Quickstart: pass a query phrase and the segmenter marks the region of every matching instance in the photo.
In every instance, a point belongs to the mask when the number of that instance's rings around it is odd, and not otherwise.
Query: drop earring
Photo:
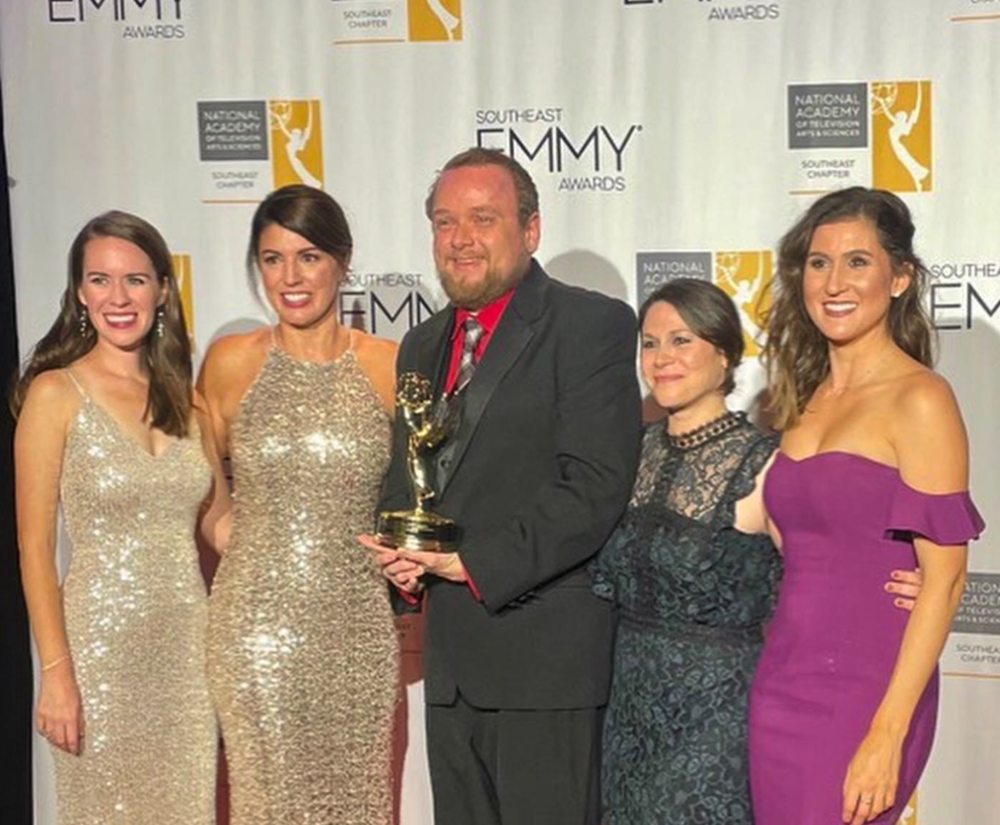
[[[164,309],[162,305],[157,309],[156,316],[156,333],[157,337],[162,338],[164,334],[165,325],[164,322]]]
[[[78,316],[78,332],[81,337],[86,336],[89,324],[89,319],[86,305],[80,307],[80,310]]]

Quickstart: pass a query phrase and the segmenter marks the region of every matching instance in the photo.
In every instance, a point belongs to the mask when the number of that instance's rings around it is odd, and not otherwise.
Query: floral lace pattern
[[[767,536],[741,533],[733,527],[736,502],[753,491],[755,479],[776,447],[776,440],[753,427],[742,414],[728,414],[703,437],[680,442],[667,436],[662,425],[651,426],[645,434],[640,465],[629,509],[595,563],[595,593],[618,603],[620,618],[612,691],[605,723],[603,778],[605,825],[638,825],[667,822],[677,825],[751,825],[747,769],[747,695],[761,644],[761,627],[772,611],[781,561]]]

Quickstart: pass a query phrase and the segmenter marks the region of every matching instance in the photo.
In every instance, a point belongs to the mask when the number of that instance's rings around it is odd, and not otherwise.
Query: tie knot
[[[465,333],[464,348],[467,350],[473,350],[481,339],[484,333],[484,326],[474,317],[470,316],[465,321]]]

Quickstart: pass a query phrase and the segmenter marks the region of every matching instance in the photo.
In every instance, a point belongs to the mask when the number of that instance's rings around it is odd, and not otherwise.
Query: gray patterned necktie
[[[475,349],[484,334],[484,329],[481,323],[473,316],[469,316],[464,323],[464,340],[454,393],[461,392],[470,381],[477,367],[477,362],[475,358]]]

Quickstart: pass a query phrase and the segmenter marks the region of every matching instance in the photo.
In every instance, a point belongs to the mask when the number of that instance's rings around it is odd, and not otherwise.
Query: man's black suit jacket
[[[613,606],[593,594],[587,565],[613,529],[630,496],[640,442],[640,400],[635,371],[636,326],[633,310],[617,300],[551,280],[535,261],[520,282],[461,401],[460,417],[454,434],[435,458],[436,494],[430,508],[457,521],[462,529],[460,557],[483,599],[478,602],[468,586],[428,577],[424,647],[425,697],[429,704],[451,704],[458,689],[469,704],[486,709],[558,709],[598,707],[608,700],[614,631]],[[416,371],[432,379],[440,393],[446,378],[455,311],[451,306],[407,333],[400,347],[396,373]],[[407,429],[397,416],[391,461],[381,504],[382,509],[410,508],[414,505],[405,462]],[[405,609],[403,601],[392,591],[398,609]]]

